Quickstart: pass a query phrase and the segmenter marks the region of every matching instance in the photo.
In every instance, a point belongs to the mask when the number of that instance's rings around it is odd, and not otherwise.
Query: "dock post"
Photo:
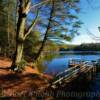
[[[93,69],[93,74],[97,73],[96,72],[96,66],[94,66]]]
[[[86,73],[87,79],[87,80],[91,80],[92,78],[92,70],[91,70]]]

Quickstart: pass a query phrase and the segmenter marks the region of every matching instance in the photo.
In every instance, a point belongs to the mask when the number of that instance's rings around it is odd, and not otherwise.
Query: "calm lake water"
[[[100,53],[96,54],[72,54],[64,53],[61,53],[57,54],[49,54],[53,56],[51,59],[52,60],[46,61],[45,61],[44,65],[48,66],[47,67],[47,70],[46,68],[45,73],[51,74],[54,75],[62,71],[63,71],[68,68],[68,62],[70,59],[74,59],[89,60],[95,60],[100,59]]]
[[[96,54],[72,54],[64,53],[61,53],[57,54],[50,54],[53,56],[50,61],[50,58],[49,61],[46,61],[45,64],[47,66],[47,70],[46,68],[45,73],[47,73],[51,75],[55,75],[60,72],[63,71],[68,68],[68,62],[70,59],[74,59],[89,60],[95,60],[100,59],[100,53]],[[93,81],[92,79],[90,84],[89,82],[88,88],[86,85],[86,90],[82,91],[79,92],[83,93],[88,93],[90,94],[86,96],[88,97],[84,97],[84,96],[80,98],[75,98],[75,100],[100,100],[100,73],[98,73],[94,76]],[[74,100],[72,99],[67,99],[70,100]],[[79,87],[80,89],[81,91],[81,87]],[[77,89],[76,92],[77,94]],[[61,100],[63,100],[62,98]]]

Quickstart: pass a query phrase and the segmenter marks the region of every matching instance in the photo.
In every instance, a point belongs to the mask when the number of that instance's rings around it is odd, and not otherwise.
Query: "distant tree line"
[[[66,47],[59,46],[59,51],[100,51],[100,43],[84,43],[86,44],[76,45],[70,45],[64,46]]]
[[[76,46],[72,49],[75,51],[100,51],[100,43],[91,43],[87,44],[82,44],[78,46]]]

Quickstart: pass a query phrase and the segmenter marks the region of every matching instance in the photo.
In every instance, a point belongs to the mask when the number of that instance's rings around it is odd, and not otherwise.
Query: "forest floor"
[[[42,92],[47,86],[48,88],[48,81],[52,79],[52,76],[44,74],[40,74],[37,70],[32,68],[29,66],[28,66],[24,69],[26,70],[21,73],[17,73],[10,70],[9,71],[9,66],[11,66],[11,60],[7,58],[1,57],[0,58],[0,97],[2,96],[6,97],[8,96],[15,97],[20,96],[18,97],[25,95],[23,96],[40,95],[38,94],[41,90]]]

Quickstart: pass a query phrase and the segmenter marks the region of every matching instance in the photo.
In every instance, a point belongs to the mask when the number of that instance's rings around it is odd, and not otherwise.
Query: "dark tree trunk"
[[[47,40],[49,30],[52,19],[53,14],[54,10],[54,0],[52,0],[52,6],[49,18],[49,20],[46,32],[41,46],[38,52],[34,58],[34,61],[36,61],[39,57],[41,55],[41,51],[42,52],[44,47]]]
[[[13,69],[19,67],[19,63],[21,62],[23,53],[23,49],[24,35],[25,31],[23,30],[25,30],[26,18],[26,14],[23,10],[22,4],[24,3],[20,0],[19,10],[18,15],[19,15],[17,25],[16,38],[16,50],[14,55],[13,60],[11,67]]]

